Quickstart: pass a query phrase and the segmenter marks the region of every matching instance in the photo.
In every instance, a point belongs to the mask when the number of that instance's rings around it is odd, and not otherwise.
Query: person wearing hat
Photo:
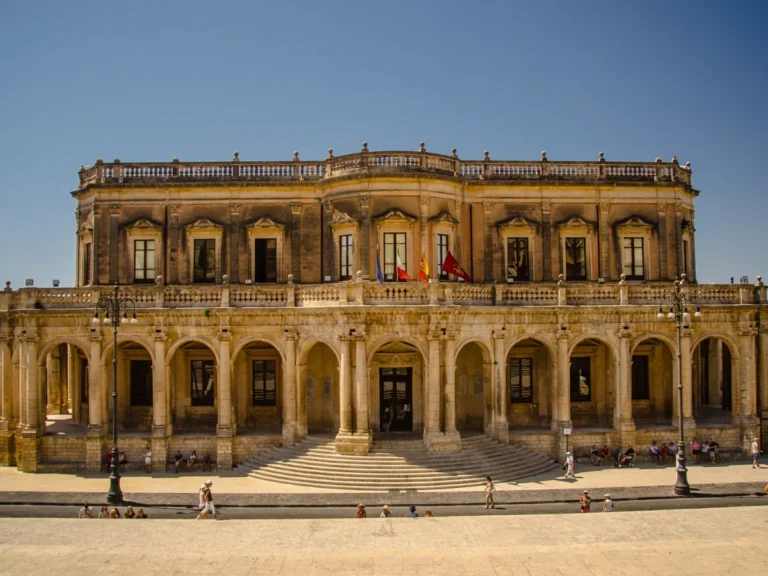
[[[389,509],[388,505],[384,505],[382,508],[382,511],[380,515],[380,518],[388,518],[392,517],[392,514]]]
[[[569,450],[566,454],[565,466],[567,470],[564,478],[575,478],[574,465],[574,459],[572,454]]]
[[[366,509],[364,504],[359,504],[357,508],[356,514],[356,518],[367,518],[367,514]]]
[[[208,514],[209,513],[213,514],[214,519],[218,519],[213,499],[211,488],[213,481],[208,479],[205,483],[205,488],[203,492],[203,499],[205,503],[205,507],[200,513],[196,519],[207,518]]]
[[[612,512],[613,510],[613,502],[611,499],[610,494],[605,494],[605,499],[602,506],[602,511],[605,512]]]
[[[579,501],[580,507],[582,513],[589,513],[590,509],[591,499],[589,495],[588,490],[584,490],[582,495]]]

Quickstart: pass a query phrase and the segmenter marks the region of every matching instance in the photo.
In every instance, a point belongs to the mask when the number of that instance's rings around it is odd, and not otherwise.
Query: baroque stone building
[[[365,143],[362,152],[312,161],[245,162],[235,155],[231,162],[97,163],[80,171],[76,198],[77,287],[7,289],[0,294],[0,462],[27,471],[97,469],[110,442],[112,357],[119,355],[117,423],[129,461],[138,462],[147,443],[159,467],[178,449],[211,453],[223,470],[271,446],[291,444],[312,433],[334,433],[338,452],[365,454],[381,428],[385,406],[393,413],[392,430],[418,434],[429,451],[460,451],[463,435],[475,433],[558,457],[568,441],[580,455],[593,444],[645,446],[652,439],[673,438],[680,409],[689,435],[717,439],[725,450],[743,451],[758,431],[760,410],[768,408],[768,311],[764,284],[696,285],[694,199],[690,166],[672,162],[580,162],[530,161],[462,160],[457,156],[418,152],[370,152]],[[135,302],[138,323],[121,325],[117,350],[112,348],[111,327],[91,322],[97,300],[116,284]],[[691,302],[704,316],[687,315],[679,352],[674,321],[656,316],[676,277],[684,274]],[[449,251],[473,280],[470,284],[440,270]],[[429,282],[397,281],[398,266],[417,279],[422,254],[429,267]],[[682,361],[683,406],[677,404],[678,351]]]

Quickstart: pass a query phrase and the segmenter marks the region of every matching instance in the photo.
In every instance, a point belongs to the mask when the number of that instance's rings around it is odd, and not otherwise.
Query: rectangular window
[[[145,282],[153,282],[156,276],[155,271],[155,240],[136,240],[134,243],[134,281],[138,283]]]
[[[649,389],[649,355],[632,355],[632,369],[631,373],[632,377],[632,400],[650,400]]]
[[[89,368],[87,359],[83,358],[80,363],[81,371],[80,370],[81,399],[80,397],[81,403],[88,403],[89,393]]]
[[[510,403],[533,403],[533,381],[532,374],[533,358],[512,358],[509,360],[510,370],[510,378],[509,382],[510,398]]]
[[[623,238],[623,272],[629,280],[641,280],[645,278],[644,273],[644,238]]]
[[[353,257],[352,242],[352,235],[342,235],[339,239],[339,246],[340,280],[348,280],[352,278],[352,261]]]
[[[439,280],[448,280],[450,274],[442,271],[442,266],[447,256],[449,249],[449,235],[445,234],[437,234],[437,259],[439,275]]]
[[[253,406],[276,406],[276,360],[254,360],[252,364],[252,382],[253,386],[252,390]]]
[[[684,239],[682,244],[683,250],[683,260],[682,264],[683,272],[687,275],[689,272],[689,241]]]
[[[196,239],[194,242],[194,268],[193,283],[214,283],[216,278],[215,271],[216,242],[215,239]]]
[[[152,364],[150,360],[130,360],[130,402],[131,406],[152,406]]]
[[[565,257],[566,279],[570,281],[577,280],[587,281],[586,264],[586,238],[565,238]]]
[[[507,243],[507,279],[513,281],[526,281],[530,280],[529,269],[528,242],[528,238],[508,238]]]
[[[406,233],[384,233],[384,275],[385,281],[397,281],[397,273],[396,269],[398,258],[402,267],[407,270]]]
[[[87,243],[83,245],[83,285],[89,285],[92,283],[91,276],[91,251],[92,243]]]
[[[590,373],[591,363],[591,358],[587,357],[576,357],[570,359],[570,380],[571,402],[587,402],[591,400],[591,377]]]
[[[277,238],[260,238],[255,240],[255,258],[254,283],[277,283]]]
[[[215,388],[215,380],[214,361],[210,360],[191,360],[191,406],[214,406]]]

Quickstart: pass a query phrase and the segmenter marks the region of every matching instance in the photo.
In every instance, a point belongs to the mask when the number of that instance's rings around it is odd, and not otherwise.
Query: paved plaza
[[[9,575],[155,574],[286,575],[508,575],[693,575],[697,576],[766,574],[765,563],[758,552],[768,541],[768,511],[765,507],[743,508],[530,516],[344,520],[281,520],[180,522],[172,520],[128,521],[12,519],[0,519],[0,572]]]

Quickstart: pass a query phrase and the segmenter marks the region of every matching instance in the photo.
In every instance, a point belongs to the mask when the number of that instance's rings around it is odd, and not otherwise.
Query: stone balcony
[[[444,155],[427,152],[422,143],[420,151],[369,151],[365,143],[362,152],[334,157],[332,149],[325,160],[300,160],[297,151],[292,161],[261,162],[240,161],[237,152],[231,162],[181,162],[177,158],[165,163],[123,163],[117,158],[110,164],[98,159],[93,166],[81,168],[79,172],[79,191],[95,185],[140,185],[147,186],[172,183],[179,185],[210,184],[248,184],[316,182],[320,180],[367,177],[373,176],[406,177],[421,176],[454,180],[462,182],[484,181],[497,182],[537,182],[578,184],[599,182],[612,183],[649,183],[691,186],[691,165],[680,166],[674,157],[671,162],[662,162],[660,158],[653,162],[607,162],[601,152],[599,161],[586,162],[549,161],[544,151],[540,161],[520,161],[492,160],[486,151],[482,160],[461,160],[453,149],[452,155]]]
[[[601,306],[658,305],[665,294],[675,289],[672,282],[630,284],[625,282],[607,283],[544,282],[511,284],[471,284],[447,282],[409,282],[380,284],[359,279],[351,282],[322,284],[212,285],[128,285],[120,287],[120,296],[132,298],[138,308],[173,309],[196,308],[296,308],[354,306],[426,306],[433,305],[534,307],[557,306]],[[76,288],[25,288],[0,292],[0,312],[15,310],[61,310],[92,309],[100,297],[113,295],[111,286]],[[759,278],[756,284],[690,285],[683,288],[690,291],[692,305],[745,305],[766,303],[766,287]]]

